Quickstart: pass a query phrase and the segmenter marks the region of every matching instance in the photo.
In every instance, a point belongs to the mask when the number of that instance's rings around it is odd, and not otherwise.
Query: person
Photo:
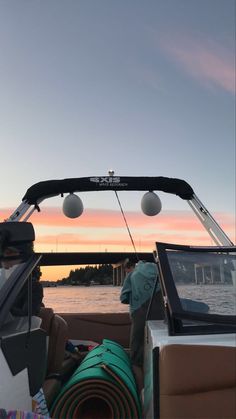
[[[144,331],[147,312],[154,288],[157,277],[157,265],[151,262],[139,261],[135,266],[133,270],[131,270],[125,278],[123,286],[120,295],[120,301],[124,304],[129,304],[129,308],[131,320],[130,345],[130,354],[131,362],[134,366],[143,367],[144,337]],[[158,283],[157,291],[161,290]]]
[[[40,278],[42,274],[39,266],[36,266],[32,272],[32,298],[31,315],[39,316],[40,308],[44,306],[43,301],[43,287],[41,281],[40,283]],[[11,314],[15,316],[28,316],[28,281],[26,281],[16,299],[11,310]]]
[[[128,259],[125,261],[124,268],[126,275],[127,275],[133,271],[135,267],[136,262],[132,260]]]

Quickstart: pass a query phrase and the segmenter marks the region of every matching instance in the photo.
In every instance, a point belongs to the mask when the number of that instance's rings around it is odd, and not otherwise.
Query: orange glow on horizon
[[[124,221],[120,212],[116,210],[87,209],[81,216],[75,219],[71,219],[64,216],[60,208],[51,207],[47,209],[47,213],[34,211],[29,220],[31,222],[36,226],[62,227],[91,228],[124,228]],[[179,210],[175,211],[165,211],[153,217],[149,217],[138,211],[126,211],[126,217],[130,225],[136,228],[141,227],[161,226],[163,228],[167,227],[169,229],[178,230],[181,222],[182,229],[193,228],[193,222],[195,227],[200,225],[199,221],[193,215],[192,211],[184,211]],[[230,229],[235,229],[235,215],[228,213],[220,213],[215,215],[215,218],[221,220],[221,224]],[[0,215],[1,221],[4,221],[15,211],[11,208],[6,208],[4,209],[0,209]]]
[[[42,277],[41,276],[41,281],[47,281],[47,280],[51,281],[55,281],[60,280],[68,276],[71,270],[75,270],[76,268],[80,268],[77,266],[43,266],[45,267],[41,267]]]
[[[60,209],[49,207],[46,212],[34,213],[30,218],[34,226],[36,234],[35,249],[38,252],[87,252],[85,251],[98,252],[110,251],[117,252],[133,252],[132,244],[122,217],[120,211],[90,209],[77,219],[70,219],[65,217]],[[152,252],[155,248],[155,242],[162,242],[195,245],[215,245],[204,229],[200,222],[191,211],[165,211],[154,217],[148,217],[139,212],[126,212],[126,216],[128,223],[136,248],[137,252]],[[235,243],[235,217],[231,214],[223,214],[213,215],[231,240]],[[68,275],[70,269],[74,269],[74,267],[42,267],[43,275],[43,279],[56,280]],[[1,210],[1,215],[5,220],[13,212],[9,209]]]

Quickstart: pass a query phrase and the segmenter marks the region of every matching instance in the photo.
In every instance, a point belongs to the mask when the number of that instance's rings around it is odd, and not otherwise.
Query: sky
[[[235,0],[26,0],[0,0],[0,116],[1,174],[0,221],[5,220],[20,203],[27,189],[33,184],[43,180],[106,175],[112,168],[117,176],[164,176],[183,179],[191,185],[197,195],[234,243],[235,239],[236,142],[235,137]],[[85,209],[84,214],[77,221],[65,219],[61,211],[62,200],[57,198],[42,204],[41,213],[33,216],[36,235],[36,251],[117,250],[131,251],[132,247],[115,195],[104,192],[100,194],[81,193]],[[120,197],[137,249],[141,251],[152,251],[155,241],[211,245],[198,220],[193,219],[188,205],[177,197],[160,193],[163,211],[156,217],[148,218],[140,213],[141,193],[120,192]]]

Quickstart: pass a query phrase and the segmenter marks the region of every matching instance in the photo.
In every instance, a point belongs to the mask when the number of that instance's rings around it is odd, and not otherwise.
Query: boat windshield
[[[231,255],[224,252],[220,253],[184,252],[184,253],[169,251],[168,257],[177,292],[179,296],[183,310],[202,312],[207,312],[213,314],[232,315],[236,315],[236,269],[235,271],[236,254]]]
[[[11,276],[13,272],[17,271],[22,264],[24,263],[24,259],[20,258],[18,253],[16,249],[12,248],[7,248],[3,258],[1,258],[0,263],[0,290],[4,287],[8,280]]]
[[[8,288],[8,284],[13,273],[17,273],[17,272],[27,260],[29,260],[33,253],[33,244],[35,236],[33,227],[31,223],[23,222],[19,223],[15,222],[10,223],[4,222],[0,224],[0,291],[4,288]]]
[[[32,271],[39,262],[41,258],[41,255],[33,254],[27,258],[23,258],[19,260],[11,261],[11,263],[7,263],[11,260],[1,260],[0,277],[0,332],[1,334],[1,329],[5,324],[10,322],[15,318],[11,316],[10,312],[15,300],[22,288],[24,284],[28,279]]]
[[[161,277],[166,302],[169,307],[170,315],[177,318],[182,319],[182,325],[189,325],[189,322],[199,324],[199,321],[211,324],[219,323],[222,324],[233,324],[233,319],[236,315],[236,251],[235,247],[229,248],[196,248],[184,246],[157,244]]]
[[[17,274],[17,271],[22,269],[23,264],[29,260],[33,253],[33,246],[31,242],[27,243],[19,243],[15,246],[7,246],[2,252],[0,256],[0,290],[6,285],[13,273]]]

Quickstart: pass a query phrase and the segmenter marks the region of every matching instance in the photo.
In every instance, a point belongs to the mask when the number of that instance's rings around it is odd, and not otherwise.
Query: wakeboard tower
[[[234,245],[194,192],[191,186],[185,181],[177,178],[159,177],[126,177],[114,176],[114,171],[109,171],[109,176],[95,176],[79,178],[71,178],[59,180],[53,180],[43,181],[35,184],[30,187],[22,198],[22,202],[7,220],[8,222],[19,221],[25,216],[24,221],[26,221],[35,210],[39,211],[41,202],[49,198],[60,195],[69,194],[66,199],[74,202],[70,202],[78,208],[74,209],[70,209],[69,214],[71,213],[74,218],[82,213],[83,207],[81,200],[75,199],[75,193],[92,191],[96,192],[103,191],[138,191],[147,191],[143,199],[142,207],[147,214],[153,215],[156,211],[152,207],[160,204],[159,200],[155,199],[156,195],[153,191],[161,191],[167,193],[176,195],[187,202],[210,236],[215,243],[220,246],[224,245],[229,246]],[[148,201],[147,205],[145,201]]]

